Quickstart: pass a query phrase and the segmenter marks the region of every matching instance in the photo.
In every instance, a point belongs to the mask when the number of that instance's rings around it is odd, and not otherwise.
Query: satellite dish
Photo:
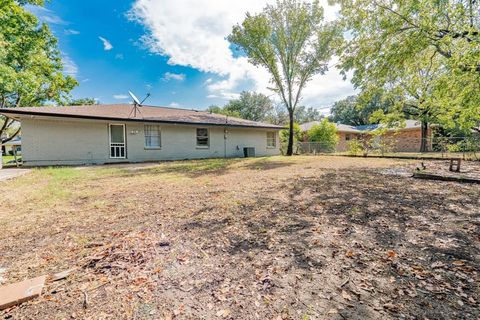
[[[136,96],[130,91],[128,91],[129,94],[133,100],[135,105],[141,105],[141,104]]]
[[[146,97],[140,102],[138,98],[130,91],[128,91],[129,94],[133,100],[133,107],[132,111],[129,116],[131,116],[133,112],[133,117],[135,117],[137,116],[137,112],[141,114],[140,109],[140,108],[145,100],[146,100],[150,97],[150,93],[147,93]]]

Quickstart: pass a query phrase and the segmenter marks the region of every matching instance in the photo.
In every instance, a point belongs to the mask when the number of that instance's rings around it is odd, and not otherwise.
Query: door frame
[[[109,150],[109,158],[112,159],[126,159],[127,157],[127,150],[126,129],[126,125],[123,123],[109,123],[108,128],[109,142],[108,140]],[[123,128],[123,136],[124,140],[123,145],[120,143],[112,143],[111,128],[113,126],[122,126]],[[116,148],[120,148],[117,150],[121,150],[123,148],[123,156],[118,156],[112,155],[112,147]],[[121,154],[121,152],[118,153]],[[116,145],[111,145],[114,144]]]

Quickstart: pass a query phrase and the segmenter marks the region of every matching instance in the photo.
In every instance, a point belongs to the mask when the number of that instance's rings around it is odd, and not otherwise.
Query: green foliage
[[[69,99],[68,93],[78,84],[76,80],[70,76],[66,76],[62,73],[63,67],[60,53],[57,47],[57,41],[46,24],[40,24],[37,18],[21,6],[25,4],[43,4],[43,1],[21,1],[17,2],[6,0],[0,6],[0,107],[38,106],[48,101],[61,103]],[[0,136],[13,125],[13,121],[0,116]]]
[[[362,142],[358,140],[354,139],[355,140],[350,140],[347,144],[347,150],[349,155],[351,155],[355,156],[364,154],[364,146]]]
[[[383,100],[380,95],[376,95],[366,101],[362,101],[356,96],[350,96],[345,99],[335,102],[331,109],[331,122],[340,123],[353,126],[357,126],[378,123],[377,121],[371,119],[371,116],[378,111],[388,112],[391,108],[391,104]]]
[[[308,132],[308,138],[310,142],[319,142],[322,144],[322,148],[328,151],[335,151],[336,147],[338,143],[338,139],[337,130],[335,124],[328,121],[328,119],[324,119],[317,124],[312,126]]]
[[[278,0],[275,4],[267,6],[261,13],[254,15],[248,13],[245,19],[241,24],[234,27],[228,39],[246,54],[252,64],[266,68],[270,74],[273,85],[273,89],[279,96],[289,113],[289,124],[293,131],[294,113],[306,84],[315,74],[323,73],[327,70],[329,61],[341,38],[341,33],[337,25],[324,23],[323,18],[323,9],[316,0],[311,3],[296,0]],[[293,154],[293,134],[289,134],[290,139],[287,150],[288,155]]]
[[[303,106],[298,106],[296,109],[294,117],[296,122],[299,123],[305,123],[315,121],[320,121],[322,118],[322,116],[318,110],[311,107],[307,108]]]
[[[227,112],[234,114],[239,114],[241,118],[254,121],[265,121],[270,113],[271,114],[273,110],[273,106],[272,102],[270,98],[260,93],[253,92],[243,91],[238,99],[231,100],[223,109]]]
[[[293,127],[293,131],[294,133],[293,138],[294,142],[299,142],[303,141],[304,136],[302,131],[298,123],[294,123]],[[289,140],[289,136],[290,132],[288,125],[287,128],[283,130],[281,130],[279,134],[280,140],[282,144],[287,144]]]
[[[98,103],[98,101],[94,98],[80,98],[78,99],[73,99],[66,102],[65,103],[64,105],[73,106],[92,105],[97,105]]]
[[[289,117],[288,113],[286,109],[283,105],[279,104],[275,104],[273,108],[271,113],[266,118],[265,122],[274,124],[279,125],[287,125],[289,122]]]
[[[228,116],[241,118],[241,116],[238,112],[234,112],[227,110],[224,108],[214,105],[207,107],[207,111],[211,113],[220,114]]]
[[[214,113],[256,121],[265,122],[273,119],[274,109],[273,104],[270,98],[260,93],[243,91],[238,99],[231,100],[223,107],[213,105],[206,109],[212,113]]]
[[[341,66],[344,73],[353,70],[353,83],[365,93],[371,95],[379,91],[387,92],[397,108],[398,113],[406,112],[416,119],[426,122],[438,121],[445,126],[454,126],[459,125],[464,129],[470,129],[480,118],[480,2],[467,0],[448,0],[442,1],[420,0],[391,1],[351,0],[337,0],[341,5],[342,23],[351,36],[345,46],[339,50]]]

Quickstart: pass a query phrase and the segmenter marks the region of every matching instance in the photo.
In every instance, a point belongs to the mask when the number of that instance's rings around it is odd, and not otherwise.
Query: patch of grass
[[[80,175],[80,170],[77,170],[73,168],[67,167],[48,167],[50,168],[38,169],[40,173],[50,178],[51,178],[52,182],[56,182],[69,181],[75,179],[77,179]]]
[[[4,166],[15,166],[15,164],[13,163],[8,164],[9,161],[14,161],[14,156],[10,155],[3,155],[2,158],[2,162]],[[17,160],[19,160],[20,162],[21,156],[20,154],[18,157],[17,155]]]
[[[217,171],[227,169],[230,165],[239,160],[235,159],[228,159],[221,158],[217,159],[206,159],[198,160],[180,161],[169,163],[164,164],[160,166],[143,170],[143,172],[168,173],[174,173],[178,174],[185,173],[201,173]]]

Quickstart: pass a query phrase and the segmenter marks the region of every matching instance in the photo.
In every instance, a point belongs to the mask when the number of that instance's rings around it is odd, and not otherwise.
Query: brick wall
[[[420,152],[421,142],[421,128],[417,128],[419,129],[401,130],[395,134],[391,133],[386,134],[385,139],[394,139],[393,148],[393,152]],[[346,138],[348,134],[351,139],[361,138],[361,135],[349,133],[342,132],[338,132],[339,141],[337,147],[337,152],[343,152],[348,151],[348,142]],[[432,148],[431,133],[430,127],[427,134],[428,147],[429,152]],[[369,137],[366,134],[363,138]]]

